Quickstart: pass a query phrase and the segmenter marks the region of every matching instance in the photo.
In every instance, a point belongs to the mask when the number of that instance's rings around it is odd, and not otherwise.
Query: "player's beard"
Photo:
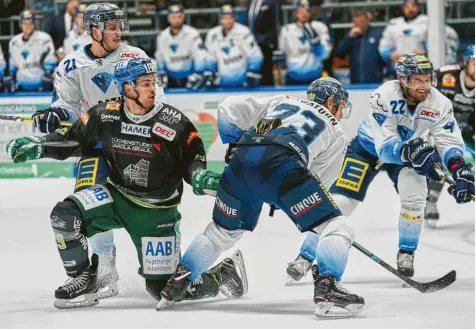
[[[427,98],[429,91],[430,90],[416,89],[412,89],[406,86],[405,91],[405,95],[407,99],[410,103],[413,103],[417,104],[423,101]]]

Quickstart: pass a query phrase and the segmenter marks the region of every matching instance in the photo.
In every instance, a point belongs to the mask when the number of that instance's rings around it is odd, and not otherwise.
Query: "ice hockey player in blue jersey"
[[[9,43],[9,70],[8,75],[4,80],[4,89],[11,92],[16,90],[31,91],[49,91],[53,90],[53,73],[57,64],[53,42],[51,38],[47,33],[40,31],[36,31],[34,23],[35,17],[30,11],[27,10],[20,13],[19,23],[22,32],[11,39]]]
[[[204,86],[206,82],[206,77],[211,78],[210,72],[207,72],[205,77],[207,54],[205,47],[198,31],[194,28],[184,23],[185,18],[182,5],[177,4],[171,4],[168,9],[168,19],[170,26],[161,32],[157,37],[155,57],[160,74],[164,83],[164,87],[186,87],[194,89]]]
[[[260,70],[263,63],[263,55],[252,33],[248,27],[237,22],[236,21],[233,9],[230,5],[224,5],[220,11],[220,25],[213,28],[206,34],[205,44],[208,54],[207,68],[217,76],[213,79],[213,85],[219,86],[250,87],[259,85],[261,78]]]
[[[182,300],[188,283],[193,281],[217,260],[221,253],[231,248],[248,231],[253,231],[257,224],[263,203],[275,205],[285,212],[301,232],[314,231],[320,234],[321,238],[316,248],[318,252],[319,272],[314,283],[315,315],[326,317],[351,317],[362,313],[364,305],[363,298],[344,289],[339,282],[346,266],[349,251],[353,238],[353,233],[346,220],[325,188],[325,181],[339,171],[346,148],[346,139],[339,120],[350,115],[351,108],[347,92],[339,82],[332,78],[322,78],[313,82],[307,89],[307,101],[283,95],[268,97],[230,96],[219,105],[218,122],[220,135],[224,143],[230,143],[230,148],[237,148],[233,153],[228,152],[229,164],[222,175],[213,212],[213,220],[200,235],[195,238],[181,259],[176,271],[161,294],[162,298],[157,307],[163,310]]]
[[[287,70],[286,85],[299,84],[308,84],[317,78],[320,77],[323,69],[323,63],[330,55],[332,48],[328,28],[324,23],[311,20],[310,4],[308,0],[300,0],[295,3],[296,22],[288,24],[282,27],[279,38],[279,49],[285,54]]]
[[[66,56],[59,65],[56,75],[56,84],[50,108],[37,111],[33,116],[37,128],[43,133],[51,133],[60,128],[59,123],[63,121],[74,122],[85,112],[99,103],[117,100],[122,96],[113,82],[113,74],[116,63],[122,59],[141,58],[149,58],[141,49],[121,43],[122,34],[128,30],[127,20],[123,11],[116,4],[102,3],[95,3],[88,6],[84,14],[84,25],[89,35],[93,39],[92,43]],[[99,296],[103,298],[113,296],[118,294],[115,249],[112,230],[94,236],[89,239],[92,252],[99,256]],[[108,166],[104,157],[89,157],[85,155],[79,160],[75,188],[75,192],[88,188],[96,184],[104,184],[109,174]],[[160,99],[163,94],[163,88],[157,87],[156,98]],[[118,142],[118,147],[123,146],[122,142]]]
[[[459,204],[469,202],[474,194],[474,176],[469,165],[465,163],[463,156],[464,144],[460,129],[456,123],[451,102],[435,88],[436,80],[432,64],[425,55],[412,54],[402,56],[397,63],[396,70],[399,79],[387,82],[374,91],[370,99],[370,113],[360,124],[357,135],[350,143],[338,178],[330,190],[333,198],[345,216],[350,217],[360,203],[364,201],[367,189],[379,171],[385,171],[393,182],[400,197],[401,210],[399,216],[399,250],[397,254],[397,265],[400,272],[409,277],[414,276],[414,253],[417,248],[423,223],[427,189],[427,178],[434,181],[441,181],[440,175],[434,168],[439,165],[446,167],[451,173],[456,183],[447,189]],[[304,276],[316,255],[315,242],[320,240],[318,236],[309,234],[302,246],[299,258],[288,266],[288,274],[298,280]],[[434,148],[426,141],[429,134],[434,140]]]
[[[72,30],[67,34],[63,44],[64,54],[68,55],[79,49],[83,49],[87,45],[92,44],[92,39],[85,28],[84,23],[84,14],[87,7],[85,4],[82,4],[76,8],[74,20],[75,24]]]

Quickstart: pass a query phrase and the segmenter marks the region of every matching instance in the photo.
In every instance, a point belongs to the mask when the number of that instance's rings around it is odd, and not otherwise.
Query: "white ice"
[[[268,207],[264,208],[260,222],[254,233],[246,234],[236,247],[242,250],[247,268],[250,286],[248,294],[240,300],[213,299],[178,304],[175,309],[159,312],[155,310],[156,303],[144,289],[144,280],[137,274],[138,262],[135,250],[125,230],[115,231],[121,292],[118,297],[102,301],[95,307],[70,310],[58,310],[53,307],[53,294],[55,289],[65,281],[65,274],[56,247],[49,221],[49,213],[54,204],[68,195],[73,185],[73,179],[25,179],[21,180],[0,180],[0,328],[237,328],[475,328],[475,221],[474,204],[457,205],[444,190],[439,206],[441,214],[440,226],[437,230],[424,229],[415,261],[416,281],[432,281],[453,269],[457,271],[457,281],[449,287],[438,292],[423,294],[411,288],[402,288],[400,280],[356,250],[352,250],[343,283],[349,289],[363,296],[366,302],[366,316],[357,319],[335,320],[319,320],[314,315],[312,276],[292,286],[284,286],[286,263],[294,259],[298,252],[303,235],[298,232],[282,212],[277,211],[274,218],[267,217]],[[397,223],[399,208],[398,197],[386,175],[380,175],[373,184],[364,203],[350,220],[356,231],[356,240],[394,266],[397,252]],[[210,196],[196,197],[187,187],[180,210],[182,214],[183,250],[196,234],[202,231],[209,222],[214,200]]]

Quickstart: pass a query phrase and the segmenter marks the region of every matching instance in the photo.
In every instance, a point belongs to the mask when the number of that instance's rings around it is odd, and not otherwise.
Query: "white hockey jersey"
[[[445,25],[445,63],[446,65],[455,64],[458,62],[457,59],[457,53],[459,45],[459,37],[456,31],[451,26],[447,25]]]
[[[53,93],[52,107],[59,107],[68,111],[71,117],[70,121],[77,119],[82,112],[88,110],[97,104],[102,102],[106,102],[120,97],[119,92],[113,80],[114,67],[119,60],[131,58],[148,58],[144,51],[136,47],[122,44],[105,58],[91,58],[86,51],[86,47],[76,51],[64,58],[59,64],[55,81],[55,89]],[[157,95],[157,99],[161,99],[164,96],[163,89],[158,87]]]
[[[72,53],[77,50],[84,48],[84,46],[88,45],[92,43],[92,38],[88,34],[86,30],[83,31],[83,33],[79,33],[77,29],[78,28],[75,28],[69,32],[64,40],[64,45],[63,43],[64,51],[64,55],[68,55]]]
[[[219,73],[220,79],[219,86],[242,86],[246,79],[246,72],[260,72],[263,61],[263,54],[258,46],[254,37],[249,28],[239,23],[235,23],[225,37],[223,34],[223,27],[220,25],[213,28],[207,33],[205,44],[207,50],[210,55],[207,66],[211,71]]]
[[[196,29],[187,25],[183,25],[180,31],[176,34],[172,35],[170,26],[162,31],[157,37],[155,57],[159,70],[165,71],[168,76],[176,80],[184,79],[193,73],[200,73],[204,71],[206,67],[207,53],[201,37]]]
[[[47,33],[40,31],[34,31],[28,40],[24,41],[22,32],[9,41],[9,75],[14,76],[18,86],[27,91],[38,91],[41,84],[41,78],[46,72],[53,73],[57,63],[55,53],[54,45],[51,37]]]
[[[345,155],[347,143],[344,131],[338,120],[325,108],[313,102],[282,95],[270,97],[236,96],[230,96],[220,103],[218,109],[218,130],[223,143],[237,142],[246,130],[258,123],[260,119],[265,118],[270,119],[278,117],[282,119],[282,126],[294,128],[307,144],[309,156],[308,167],[311,171],[317,174],[326,188],[330,188],[338,176]]]
[[[436,89],[432,87],[426,99],[418,104],[414,112],[410,111],[403,96],[398,80],[393,80],[385,83],[374,91],[370,99],[370,112],[360,125],[357,134],[360,143],[362,147],[385,163],[402,164],[401,153],[403,142],[420,137],[424,138],[431,136],[439,154],[446,165],[449,159],[456,156],[463,157],[464,144],[460,130],[455,120],[451,101]]]
[[[4,55],[0,44],[0,79],[3,79],[4,73],[4,71],[6,67],[6,62],[4,58]]]
[[[281,29],[278,42],[279,48],[286,54],[287,73],[289,77],[295,80],[305,82],[314,80],[320,77],[323,69],[323,61],[329,58],[332,48],[328,28],[324,23],[317,21],[313,21],[308,24],[308,29],[313,34],[312,41],[305,28],[295,23],[291,23],[286,25]]]
[[[384,61],[389,62],[391,53],[396,52],[401,55],[411,53],[418,49],[426,49],[427,32],[428,20],[428,16],[420,14],[412,20],[408,20],[404,17],[400,17],[392,19],[390,21],[383,32],[379,45],[379,52]]]

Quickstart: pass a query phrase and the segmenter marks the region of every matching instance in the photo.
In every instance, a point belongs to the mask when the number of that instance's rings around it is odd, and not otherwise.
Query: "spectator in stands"
[[[382,58],[387,64],[388,76],[395,76],[394,63],[397,62],[401,55],[414,52],[424,54],[426,54],[426,42],[428,21],[428,17],[420,13],[421,6],[418,0],[405,0],[402,8],[404,16],[392,19],[385,29],[379,44],[379,51]]]
[[[230,5],[224,5],[220,11],[220,25],[213,28],[207,33],[206,38],[205,45],[210,55],[208,66],[212,72],[216,73],[215,85],[224,86],[245,86],[250,87],[259,85],[261,78],[260,73],[263,61],[263,55],[253,35],[248,27],[236,22],[233,10]]]
[[[261,71],[262,78],[261,85],[273,85],[273,66],[272,53],[277,49],[278,43],[278,37],[281,20],[281,8],[278,0],[250,0],[248,4],[247,13],[247,23],[255,38],[263,54],[264,59]]]
[[[55,13],[55,5],[53,1],[54,0],[36,0],[36,2],[32,5],[31,10],[31,12],[35,15],[54,15]]]
[[[184,24],[184,19],[183,6],[175,4],[168,7],[168,21],[170,25],[157,36],[155,57],[157,64],[159,73],[165,86],[163,87],[187,87],[197,89],[206,83],[203,74],[205,70],[207,54],[201,38],[197,30],[189,25]]]
[[[64,54],[67,55],[92,43],[92,38],[87,32],[85,28],[83,19],[87,4],[82,4],[77,7],[74,20],[74,27],[67,35],[64,41]]]
[[[29,11],[25,11],[20,14],[20,26],[22,33],[18,34],[10,41],[9,50],[9,75],[4,80],[5,90],[13,91],[13,90],[36,91],[49,90],[53,89],[53,74],[56,64],[55,49],[51,38],[47,33],[35,30],[34,19],[34,15]]]
[[[286,57],[287,75],[286,80],[286,84],[290,85],[295,84],[308,84],[320,77],[323,69],[323,61],[329,57],[332,47],[327,26],[321,22],[311,20],[310,5],[308,0],[298,0],[295,5],[296,22],[288,24],[282,27],[279,38],[279,47]]]
[[[50,35],[53,39],[55,49],[61,47],[68,32],[72,30],[74,26],[74,20],[76,9],[80,4],[80,0],[68,0],[65,8],[65,12],[60,14],[60,15],[49,17],[45,24],[44,31]]]
[[[353,26],[345,37],[335,48],[335,52],[338,57],[343,58],[350,54],[351,83],[378,83],[383,81],[383,69],[384,63],[378,51],[379,42],[382,34],[380,29],[370,26],[371,16],[370,12],[364,8],[353,13]]]

